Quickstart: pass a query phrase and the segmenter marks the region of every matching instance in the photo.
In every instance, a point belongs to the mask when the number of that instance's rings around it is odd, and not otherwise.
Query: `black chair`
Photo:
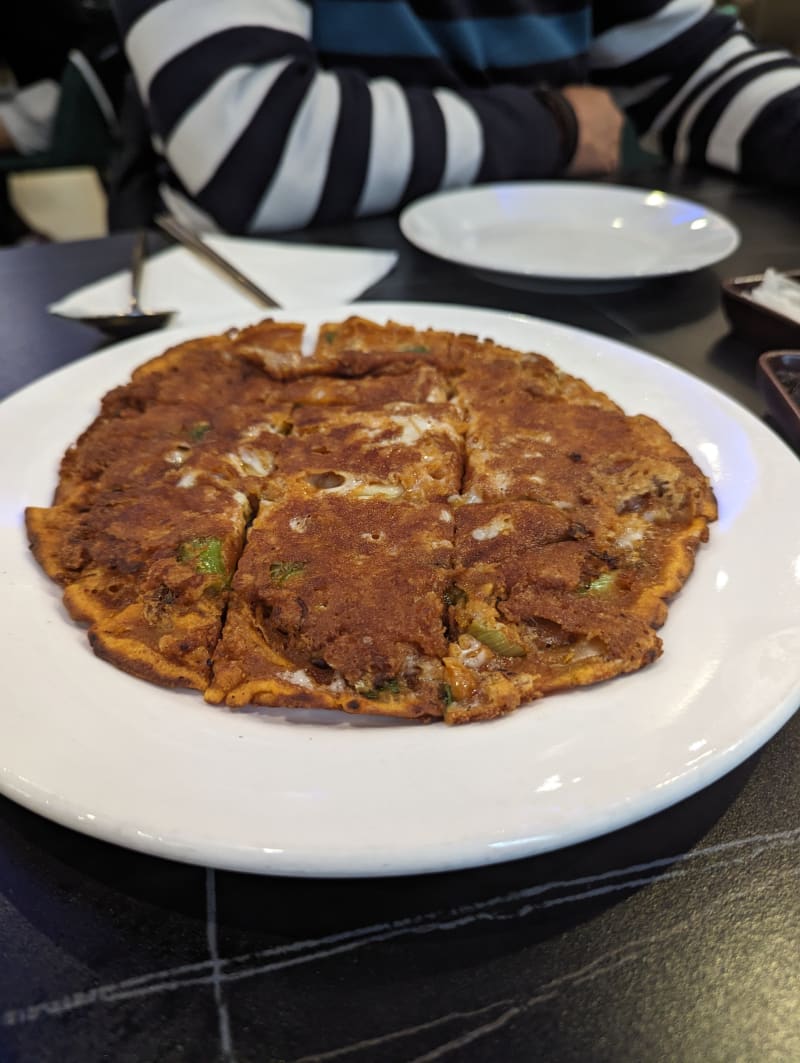
[[[15,211],[9,197],[8,176],[17,173],[82,166],[90,166],[96,169],[102,183],[106,186],[108,168],[120,142],[120,129],[117,111],[118,101],[113,98],[104,78],[102,65],[94,62],[82,51],[74,50],[69,54],[60,83],[59,101],[49,146],[41,152],[26,155],[14,153],[0,155],[0,241],[11,244],[31,231]]]

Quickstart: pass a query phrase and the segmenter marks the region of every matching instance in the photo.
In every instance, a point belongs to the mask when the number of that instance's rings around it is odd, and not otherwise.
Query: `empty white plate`
[[[727,219],[699,204],[657,191],[585,182],[556,181],[491,184],[426,196],[407,207],[400,216],[401,231],[412,244],[430,254],[484,272],[504,274],[509,278],[548,279],[571,283],[619,283],[696,270],[728,257],[740,243],[739,231]]]

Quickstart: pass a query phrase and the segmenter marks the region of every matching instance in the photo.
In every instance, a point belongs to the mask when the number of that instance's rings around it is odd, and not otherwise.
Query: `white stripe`
[[[377,78],[368,83],[372,99],[372,114],[370,134],[370,146],[366,180],[357,208],[358,216],[387,211],[397,206],[408,182],[411,171],[413,142],[411,121],[405,94],[396,82],[385,78]]]
[[[660,150],[658,135],[695,86],[736,57],[753,50],[752,42],[743,35],[738,34],[726,41],[718,48],[700,65],[675,94],[670,101],[656,117],[640,142],[644,147],[655,152]]]
[[[446,134],[446,152],[444,172],[439,186],[443,189],[468,185],[475,181],[481,165],[484,149],[483,127],[475,111],[462,97],[445,88],[434,89],[433,94],[441,110],[444,121]]]
[[[741,168],[741,140],[756,118],[766,105],[779,96],[800,86],[800,70],[796,67],[785,69],[777,69],[762,75],[745,86],[732,98],[709,138],[706,151],[706,159],[709,163],[735,171]]]
[[[276,80],[291,60],[287,57],[263,67],[240,66],[227,71],[185,114],[175,128],[166,145],[165,152],[173,169],[189,192],[195,194],[205,186],[252,119]]]
[[[249,226],[251,232],[304,227],[310,222],[317,208],[324,189],[332,145],[337,126],[341,100],[340,84],[336,74],[322,71],[315,77],[291,127],[281,159],[266,193],[262,199]]]
[[[755,52],[752,57],[737,64],[711,83],[703,92],[699,94],[685,112],[678,127],[673,157],[675,162],[684,163],[688,160],[690,146],[689,138],[693,124],[701,110],[720,88],[743,72],[768,62],[774,58],[775,53]]]
[[[311,32],[311,11],[297,0],[272,0],[267,4],[258,0],[165,0],[135,22],[126,38],[125,47],[142,96],[147,99],[152,79],[162,66],[191,46],[216,33],[239,26],[259,26],[295,34],[308,40]]]
[[[713,0],[672,0],[658,14],[616,27],[598,36],[590,47],[589,53],[590,67],[594,69],[606,69],[632,62],[664,45],[703,18],[714,6]]]

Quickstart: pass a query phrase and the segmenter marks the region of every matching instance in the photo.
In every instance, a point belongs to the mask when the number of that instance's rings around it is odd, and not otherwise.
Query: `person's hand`
[[[574,110],[578,124],[578,145],[567,171],[568,176],[608,175],[616,171],[620,162],[621,135],[625,118],[607,91],[593,86],[571,85],[560,90]]]

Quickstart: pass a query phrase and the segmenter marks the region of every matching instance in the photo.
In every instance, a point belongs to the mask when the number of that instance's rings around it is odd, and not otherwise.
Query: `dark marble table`
[[[800,1059],[800,731],[798,714],[763,749],[706,790],[643,822],[575,847],[487,868],[403,878],[332,880],[259,877],[188,866],[130,852],[61,827],[0,798],[0,1062],[117,1063],[332,1061],[375,1063],[451,1061],[647,1063],[651,1061],[788,1061]],[[287,239],[399,248],[400,263],[366,298],[460,303],[534,314],[618,338],[680,365],[763,416],[765,407],[756,387],[756,348],[730,333],[720,306],[720,279],[774,268],[800,268],[800,213],[795,196],[757,190],[716,177],[643,170],[626,175],[626,182],[680,193],[721,211],[738,223],[743,237],[740,249],[719,266],[611,295],[542,295],[495,286],[408,247],[392,219],[379,219]],[[45,304],[125,263],[132,237],[122,233],[107,240],[0,250],[0,396],[99,347],[95,332],[47,316]]]

